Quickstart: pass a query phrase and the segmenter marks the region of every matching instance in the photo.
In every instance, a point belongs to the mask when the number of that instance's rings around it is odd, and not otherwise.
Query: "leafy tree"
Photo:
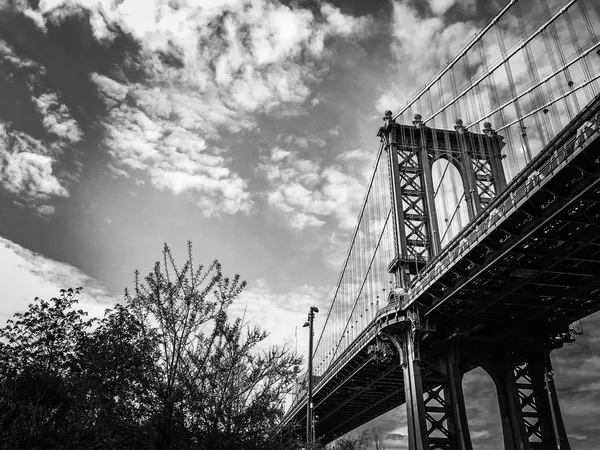
[[[155,440],[155,435],[148,425],[152,417],[153,403],[157,400],[148,389],[150,378],[158,352],[156,337],[151,334],[143,334],[141,325],[128,308],[122,305],[116,305],[112,310],[108,310],[96,329],[80,342],[82,374],[78,388],[77,414],[79,429],[83,430],[81,439],[86,448],[149,448]]]
[[[6,326],[0,330],[0,354],[2,358],[2,375],[20,373],[26,370],[61,376],[78,369],[77,347],[80,340],[92,324],[94,320],[85,320],[87,313],[81,310],[73,309],[77,302],[76,296],[81,292],[82,287],[76,289],[60,290],[61,296],[57,298],[52,298],[50,302],[36,297],[35,303],[31,304],[26,312],[13,314],[16,320],[9,319]]]
[[[82,370],[78,356],[78,345],[94,321],[85,319],[86,313],[72,308],[77,302],[76,297],[82,288],[61,290],[61,296],[47,301],[37,298],[25,313],[17,313],[0,332],[0,441],[3,448],[54,448],[62,446],[69,438],[68,415],[73,401],[71,379]]]

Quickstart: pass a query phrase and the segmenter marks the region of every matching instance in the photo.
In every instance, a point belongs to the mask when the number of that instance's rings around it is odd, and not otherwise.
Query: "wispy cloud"
[[[69,195],[64,181],[60,179],[56,168],[57,158],[60,153],[58,146],[48,145],[26,133],[10,129],[10,125],[0,123],[0,183],[4,189],[18,198],[38,208],[39,211],[45,214],[51,211],[51,206],[44,203],[54,197],[65,197]]]
[[[437,16],[443,15],[447,12],[453,7],[457,6],[461,8],[466,11],[470,9],[473,10],[476,6],[476,0],[429,0],[428,2],[432,13]]]
[[[125,101],[111,109],[104,127],[106,132],[105,143],[122,173],[138,170],[147,174],[155,187],[170,191],[175,194],[187,193],[207,217],[226,213],[249,212],[253,205],[246,181],[230,168],[231,155],[215,146],[209,148],[205,139],[193,128],[205,118],[204,112],[211,113],[200,97],[165,90],[152,92],[144,88],[127,88],[104,77],[96,76],[96,80],[105,97],[105,102],[109,105],[123,95],[123,91],[127,89],[126,97],[134,102],[136,106],[131,106]]]
[[[477,27],[471,21],[448,23],[440,16],[424,16],[408,4],[396,1],[393,4],[392,39],[391,49],[397,70],[402,70],[403,77],[394,77],[394,83],[386,87],[386,92],[380,96],[377,105],[378,110],[394,109],[404,104],[415,91],[426,83],[426,81],[456,53],[464,43],[466,38],[472,35],[477,31]],[[453,0],[431,0],[430,7],[438,14],[445,12],[455,3],[460,3]]]
[[[275,290],[266,281],[262,280],[257,280],[248,287],[234,303],[231,308],[232,314],[239,317],[244,317],[250,326],[258,325],[270,333],[265,345],[285,345],[292,350],[296,350],[304,356],[307,352],[307,338],[306,331],[302,329],[310,306],[317,306],[322,312],[326,312],[330,302],[333,290],[331,286],[320,286],[302,285],[289,290]],[[317,318],[315,325],[316,333],[319,329],[321,319]]]
[[[317,158],[308,156],[297,150],[285,150],[280,147],[274,147],[269,156],[262,156],[258,166],[257,172],[268,180],[269,188],[267,195],[267,202],[282,213],[291,227],[297,229],[303,229],[307,227],[319,227],[325,224],[328,218],[335,218],[338,226],[346,230],[353,229],[356,224],[358,209],[362,201],[367,178],[369,163],[373,155],[357,150],[341,154],[333,164],[324,164]]]
[[[68,197],[68,182],[76,178],[76,173],[68,174],[61,169],[61,162],[74,146],[82,140],[83,134],[67,105],[61,102],[59,95],[47,86],[44,66],[26,57],[18,56],[13,49],[0,39],[0,70],[7,75],[0,84],[0,92],[5,102],[0,108],[0,186],[20,201],[35,207],[43,214],[49,214],[53,209],[49,202],[56,197]]]
[[[245,6],[240,2],[232,2],[208,8],[180,4],[178,9],[156,8],[156,20],[142,20],[129,14],[126,4],[120,17],[143,44],[148,53],[150,80],[144,85],[131,86],[120,106],[112,109],[106,122],[107,142],[116,161],[124,166],[147,171],[155,186],[177,193],[191,193],[206,215],[252,211],[253,203],[247,184],[231,167],[231,154],[217,145],[223,130],[233,133],[256,126],[250,114],[270,111],[285,103],[303,103],[311,93],[310,85],[315,82],[315,65],[326,53],[324,40],[332,36],[347,36],[360,34],[365,21],[345,16],[336,8],[326,5],[322,6],[322,18],[317,18],[311,11],[260,0]],[[304,223],[316,224],[319,219],[306,215]],[[114,101],[115,95],[106,94],[110,102]],[[102,79],[102,85],[111,84],[110,80]]]
[[[52,297],[59,296],[59,289],[82,286],[84,289],[79,297],[79,306],[93,316],[99,317],[103,315],[105,309],[110,307],[120,299],[108,291],[103,285],[74,266],[51,259],[23,247],[7,239],[0,237],[0,284],[0,289],[3,293],[3,300],[0,306],[0,326],[16,312],[26,310],[28,304],[33,302],[34,298],[38,296],[47,300]]]

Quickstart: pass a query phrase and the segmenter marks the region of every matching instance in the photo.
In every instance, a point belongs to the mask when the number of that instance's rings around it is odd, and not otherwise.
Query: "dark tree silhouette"
[[[188,258],[180,268],[175,264],[169,247],[165,245],[162,260],[142,282],[137,272],[133,293],[125,292],[125,304],[106,311],[102,320],[88,320],[85,312],[75,309],[80,288],[61,291],[61,296],[48,302],[38,299],[23,313],[18,313],[0,332],[0,448],[128,449],[184,449],[221,450],[236,449],[259,450],[281,449],[282,435],[278,426],[283,413],[283,400],[299,371],[300,358],[283,347],[265,347],[267,333],[257,327],[249,327],[242,318],[229,319],[229,307],[246,285],[237,275],[230,279],[224,276],[217,260],[206,268],[193,265],[191,243]]]
[[[85,320],[86,312],[72,309],[77,302],[76,297],[82,288],[61,290],[61,296],[47,301],[37,298],[25,313],[17,313],[0,332],[0,442],[3,448],[61,448],[71,437],[69,414],[74,398],[73,380],[81,373],[81,362],[78,351],[79,344],[92,324],[92,320]]]

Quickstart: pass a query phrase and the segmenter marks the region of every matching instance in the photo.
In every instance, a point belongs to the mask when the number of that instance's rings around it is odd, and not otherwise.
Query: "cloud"
[[[26,310],[28,304],[32,302],[36,296],[46,299],[58,296],[60,289],[81,286],[85,288],[79,298],[79,306],[93,316],[99,317],[103,315],[104,310],[112,306],[119,298],[106,290],[100,283],[73,266],[47,258],[40,254],[27,249],[7,239],[0,237],[0,271],[2,275],[0,279],[0,289],[3,293],[3,300],[0,306],[0,322],[2,323],[16,312]]]
[[[385,435],[385,440],[386,440],[399,441],[397,440],[403,441],[407,440],[407,436],[403,434],[399,433],[389,433]]]
[[[407,4],[396,1],[393,4],[392,37],[391,51],[397,67],[402,70],[403,76],[394,78],[394,83],[390,86],[386,84],[386,93],[382,94],[377,102],[378,110],[395,109],[406,102],[413,93],[419,88],[441,67],[450,59],[463,44],[466,36],[472,36],[477,30],[475,24],[469,21],[463,22],[447,23],[440,17],[423,17],[417,11]],[[449,0],[432,0],[430,5],[436,14],[440,14],[456,2]]]
[[[311,147],[316,148],[322,148],[327,145],[327,141],[321,138],[317,137],[301,137],[293,135],[288,135],[282,140],[288,144],[292,144],[304,149]],[[280,134],[277,138],[278,142],[282,137]]]
[[[55,85],[35,97],[32,102],[47,135],[59,141],[61,150],[82,141],[84,127],[68,113],[76,109],[81,117],[104,130],[103,145],[114,158],[111,167],[142,178],[149,177],[154,186],[174,193],[190,195],[206,215],[248,213],[254,206],[247,183],[234,168],[232,155],[224,138],[257,128],[257,115],[268,114],[276,117],[301,114],[308,110],[314,87],[327,71],[331,45],[337,39],[361,39],[367,35],[372,19],[367,17],[356,18],[327,3],[316,9],[288,6],[272,0],[195,2],[183,0],[43,0],[35,3],[17,2],[1,7],[15,20],[0,37],[0,54],[15,66],[28,71],[39,86],[52,80]],[[23,60],[12,50],[10,42],[18,44],[20,52],[28,54],[32,60]],[[310,145],[323,146],[325,141],[313,139]],[[45,167],[56,164],[54,160],[45,162]]]
[[[377,434],[383,437],[385,448],[391,450],[408,449],[408,430],[406,412],[406,406],[402,405],[355,429],[351,434],[359,434],[365,430],[371,434],[374,428]]]
[[[283,104],[301,105],[310,97],[313,85],[320,79],[319,65],[329,53],[326,41],[335,38],[359,38],[366,35],[370,18],[355,18],[326,3],[317,12],[268,0],[252,2],[232,1],[195,3],[184,1],[146,1],[128,0],[117,2],[111,0],[66,2],[57,0],[44,0],[39,7],[47,22],[59,23],[71,14],[79,14],[82,8],[89,11],[89,22],[94,38],[108,45],[118,35],[113,31],[117,28],[133,36],[140,45],[140,66],[145,76],[138,82],[94,72],[90,76],[109,112],[103,121],[106,147],[115,160],[113,166],[125,171],[138,170],[145,172],[157,188],[190,195],[207,216],[252,211],[253,204],[247,183],[232,167],[232,159],[218,142],[225,131],[229,134],[256,128],[253,114],[273,112]],[[319,223],[315,217],[306,214],[302,222],[307,225]],[[314,138],[309,144],[322,147],[326,142]]]
[[[65,161],[72,158],[75,147],[83,140],[84,135],[70,108],[66,105],[60,93],[48,86],[48,73],[44,65],[30,58],[18,55],[8,43],[2,40],[0,35],[0,69],[4,75],[0,81],[0,95],[3,99],[3,103],[0,107],[0,185],[19,203],[35,207],[42,215],[50,215],[54,208],[49,204],[55,197],[69,197],[68,184],[77,178],[78,169],[75,165],[69,172],[63,169]],[[29,10],[28,17],[39,25],[39,16]]]
[[[64,184],[58,177],[53,167],[56,162],[56,148],[52,146],[47,146],[42,142],[23,132],[11,130],[5,125],[0,122],[0,183],[5,190],[19,198],[34,204],[43,209],[47,214],[50,210],[43,203],[54,197],[68,197],[68,192]]]
[[[429,5],[434,15],[440,15],[444,14],[447,10],[453,6],[455,2],[454,0],[429,0]]]
[[[348,37],[352,36],[357,37],[362,37],[367,31],[367,27],[371,25],[371,20],[369,17],[365,16],[357,18],[343,14],[340,9],[328,3],[322,3],[320,10],[326,22],[325,29],[328,34]]]
[[[374,156],[360,150],[355,150],[340,155],[334,164],[326,165],[316,158],[312,158],[297,151],[284,150],[278,146],[271,150],[271,154],[260,158],[257,172],[269,182],[269,189],[266,195],[268,204],[280,211],[286,218],[288,223],[292,228],[299,229],[310,227],[319,227],[325,224],[327,219],[333,217],[342,229],[351,230],[356,225],[357,213],[363,199],[369,171],[364,163]]]
[[[67,196],[68,194],[66,190],[52,173],[52,158],[45,155],[29,151],[23,151],[15,153],[9,153],[7,152],[0,157],[3,164],[2,170],[0,174],[0,179],[7,190],[12,193],[25,196],[28,198],[36,200],[45,200],[52,196]],[[33,144],[31,147],[35,147],[39,142],[34,141],[27,142],[24,136],[17,136],[21,142]]]
[[[286,291],[275,290],[264,280],[259,279],[249,286],[232,305],[231,310],[232,315],[244,318],[251,326],[258,325],[270,333],[265,343],[269,345],[286,345],[292,350],[298,349],[299,354],[305,355],[308,347],[305,333],[302,327],[310,306],[315,306],[326,313],[333,294],[333,288],[329,286],[320,286],[302,285]],[[315,333],[317,337],[321,321],[317,318],[315,322]]]
[[[59,139],[59,145],[64,146],[74,144],[82,140],[83,136],[78,124],[71,115],[69,109],[66,105],[60,103],[57,94],[53,92],[49,92],[33,98],[37,110],[43,118],[42,123],[47,133],[54,136]]]
[[[114,105],[105,124],[105,143],[118,166],[113,168],[114,173],[128,173],[124,169],[144,171],[155,187],[177,194],[185,193],[189,195],[206,216],[216,216],[222,213],[250,212],[253,206],[247,187],[247,182],[229,168],[232,157],[224,156],[219,148],[213,147],[209,149],[206,141],[194,129],[195,119],[200,120],[206,107],[199,98],[192,95],[182,96],[178,92],[158,91],[151,93],[144,89],[130,88],[125,94],[125,87],[97,75],[98,88],[102,90],[107,103]],[[130,106],[124,97],[132,99],[136,106]],[[214,130],[209,126],[204,129],[208,135]]]
[[[449,10],[456,5],[462,7],[464,11],[468,11],[469,9],[473,9],[477,6],[475,0],[429,0],[429,5],[433,14],[438,16],[445,14]]]

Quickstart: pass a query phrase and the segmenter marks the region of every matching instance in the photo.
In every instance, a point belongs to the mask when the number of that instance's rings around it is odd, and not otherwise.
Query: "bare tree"
[[[385,450],[384,439],[382,435],[377,427],[373,426],[370,431],[371,431],[370,436],[370,441],[369,450]]]
[[[383,436],[382,436],[377,427],[373,427],[369,430],[363,430],[360,434],[345,436],[336,440],[329,448],[331,450],[383,450],[385,449]]]
[[[363,430],[360,434],[356,435],[350,435],[342,437],[336,440],[331,446],[331,450],[368,450],[370,438],[368,430]]]
[[[236,275],[231,279],[223,276],[220,265],[216,260],[208,268],[193,266],[191,242],[188,246],[188,259],[180,269],[175,263],[169,247],[165,245],[163,252],[163,264],[158,263],[142,284],[137,275],[134,295],[126,294],[128,304],[148,334],[156,338],[160,344],[160,351],[153,368],[151,387],[159,405],[155,416],[159,448],[183,448],[191,446],[205,450],[243,448],[275,448],[277,424],[283,414],[283,399],[298,373],[301,360],[284,347],[273,347],[263,351],[257,351],[258,345],[267,337],[267,333],[258,327],[249,327],[239,318],[230,321],[227,309],[247,284]]]

